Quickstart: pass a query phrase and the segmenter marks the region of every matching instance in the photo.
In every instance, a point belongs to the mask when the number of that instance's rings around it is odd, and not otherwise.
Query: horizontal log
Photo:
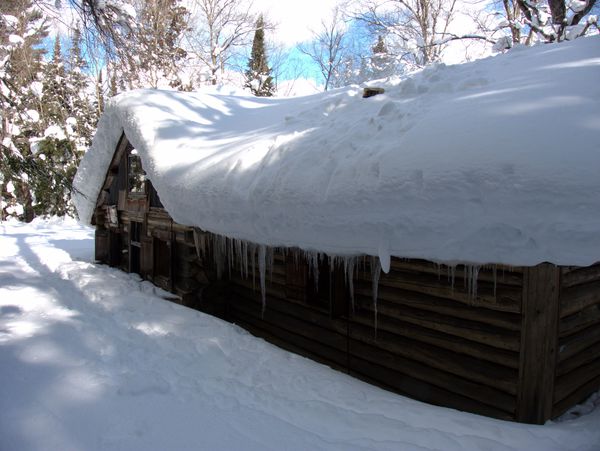
[[[263,316],[261,307],[253,302],[241,297],[229,303],[228,307],[232,315],[236,315],[243,318],[247,315],[266,324],[270,324],[289,331],[295,334],[303,336],[313,341],[345,353],[347,348],[347,340],[346,336],[299,319],[279,312],[274,309],[266,308]]]
[[[521,267],[509,267],[501,265],[487,265],[479,269],[478,281],[500,285],[502,284],[516,286],[522,286],[523,280],[523,272]],[[406,259],[392,258],[390,267],[392,271],[423,273],[434,274],[439,280],[449,280],[449,275],[453,269],[449,266],[424,260],[414,259],[404,260]],[[457,265],[454,268],[455,281],[462,281],[466,276],[465,265]]]
[[[563,414],[572,407],[583,402],[600,388],[600,375],[583,385],[559,402],[555,402],[552,412],[552,417],[555,418]]]
[[[354,376],[383,387],[415,399],[431,404],[443,406],[506,420],[514,419],[514,416],[509,415],[502,411],[459,395],[438,388],[425,382],[406,376],[398,377],[398,373],[396,372],[355,357],[350,357],[350,374]]]
[[[554,404],[558,403],[566,398],[571,394],[575,392],[580,388],[599,377],[600,377],[600,356],[597,356],[597,358],[591,362],[578,368],[575,370],[556,379],[554,394]]]
[[[518,352],[520,348],[520,342],[519,333],[511,330],[507,330],[473,321],[443,315],[428,311],[421,310],[405,306],[399,306],[380,299],[377,304],[378,317],[386,316],[459,337],[501,349]],[[357,293],[355,297],[355,304],[374,315],[372,300]]]
[[[560,363],[572,357],[587,348],[599,342],[600,342],[600,327],[594,325],[575,334],[559,339],[559,347],[558,360]]]
[[[571,315],[561,319],[559,323],[559,336],[563,337],[571,335],[591,326],[595,325],[600,328],[600,303],[598,304],[594,304],[583,309]]]
[[[516,370],[519,366],[519,353],[508,351],[481,344],[464,338],[451,335],[442,332],[406,322],[389,318],[381,315],[378,320],[377,332],[384,331],[420,342],[426,343],[436,347],[462,354],[478,359],[484,360],[511,368]],[[371,315],[361,314],[353,316],[352,321],[368,327],[373,327],[373,319]]]
[[[518,371],[503,366],[473,358],[466,355],[438,348],[428,344],[390,333],[384,330],[378,330],[376,337],[373,328],[355,323],[351,323],[349,333],[351,338],[398,355],[421,363],[426,365],[464,378],[468,380],[495,388],[512,395],[516,394]]]
[[[279,345],[287,349],[292,349],[299,354],[320,360],[328,364],[335,364],[340,368],[344,368],[347,362],[347,353],[336,347],[327,346],[324,342],[328,340],[322,340],[322,336],[303,333],[298,333],[301,329],[293,328],[284,327],[280,327],[281,324],[272,321],[273,317],[278,315],[270,315],[269,321],[261,319],[260,316],[253,315],[243,304],[238,304],[229,308],[228,315],[231,322],[242,325],[250,325],[256,330],[265,331],[269,337],[277,339]]]
[[[229,280],[230,283],[237,286],[242,287],[250,292],[257,293],[262,296],[260,285],[260,281],[258,278],[253,281],[251,277],[247,279],[237,274],[232,274]],[[272,297],[285,300],[286,299],[285,286],[281,284],[275,283],[272,280],[267,282],[265,288],[267,297]]]
[[[336,332],[343,335],[347,335],[347,321],[344,319],[338,319],[332,318],[327,314],[311,306],[304,304],[304,305],[286,300],[269,297],[266,301],[266,309],[273,309],[277,312],[292,316],[298,319],[307,321],[322,328]],[[254,303],[257,308],[262,308],[262,302],[260,294],[251,292],[244,288],[237,286],[231,288],[232,298],[231,303],[235,303],[238,297],[242,297],[246,300]]]
[[[570,358],[563,361],[558,364],[556,372],[557,376],[562,376],[567,374],[575,370],[580,367],[590,363],[600,356],[600,341],[584,349]]]
[[[471,306],[448,299],[397,288],[389,288],[381,285],[378,290],[378,298],[394,304],[398,304],[399,309],[403,309],[403,306],[408,306],[441,314],[475,321],[510,330],[516,331],[520,330],[520,317],[517,313],[502,312],[485,308]],[[372,287],[364,283],[357,283],[354,288],[355,292],[367,297],[372,297]]]
[[[591,282],[600,281],[600,264],[596,264],[588,267],[561,267],[561,286],[566,288],[578,285],[586,284]]]
[[[518,287],[498,286],[494,297],[493,287],[485,286],[485,284],[478,284],[478,293],[476,299],[456,280],[454,286],[449,282],[438,280],[436,276],[424,274],[413,275],[391,272],[387,274],[382,274],[379,280],[379,288],[386,287],[402,289],[453,300],[471,306],[479,306],[495,310],[516,313],[520,313],[522,290]],[[371,275],[359,270],[355,280],[371,283]]]
[[[403,375],[426,382],[432,385],[452,393],[458,394],[503,411],[510,415],[514,415],[516,398],[491,387],[475,383],[465,379],[402,357],[355,340],[350,340],[349,349],[350,355],[396,372],[395,380],[400,379]]]
[[[569,316],[594,304],[600,303],[600,281],[598,281],[582,285],[577,285],[570,288],[563,288],[560,292],[560,312],[561,318]]]
[[[310,341],[301,336],[295,335],[283,329],[268,325],[260,324],[246,318],[232,318],[232,322],[241,327],[255,336],[263,339],[276,346],[287,351],[309,358],[314,361],[325,365],[340,372],[347,373],[346,366],[346,357],[341,358],[341,356],[337,351],[319,348],[319,355],[308,350],[314,346]],[[267,328],[259,327],[262,326]]]

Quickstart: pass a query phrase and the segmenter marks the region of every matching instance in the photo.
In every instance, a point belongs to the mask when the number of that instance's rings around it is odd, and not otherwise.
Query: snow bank
[[[600,259],[600,146],[597,135],[600,130],[600,37],[591,37],[567,43],[515,49],[508,54],[457,66],[434,66],[406,79],[387,82],[384,95],[362,100],[360,87],[351,87],[313,96],[287,99],[266,99],[213,94],[135,91],[116,97],[107,107],[90,151],[85,156],[75,182],[82,195],[74,196],[81,219],[88,221],[119,136],[124,131],[141,156],[142,163],[166,208],[177,222],[231,237],[273,246],[292,246],[339,255],[367,254],[426,258],[434,261],[531,265],[544,261],[567,265],[589,265]]]

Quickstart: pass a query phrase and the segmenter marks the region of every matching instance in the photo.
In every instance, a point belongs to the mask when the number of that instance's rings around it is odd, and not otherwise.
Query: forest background
[[[401,77],[432,64],[465,62],[522,45],[551,44],[600,32],[598,21],[600,6],[596,0],[325,0],[317,2],[210,0],[2,0],[0,14],[0,221],[12,217],[28,222],[37,216],[75,216],[71,198],[73,176],[84,153],[89,148],[98,120],[109,97],[134,88],[154,88],[180,90],[244,90],[250,96],[288,96],[336,88],[382,78]]]

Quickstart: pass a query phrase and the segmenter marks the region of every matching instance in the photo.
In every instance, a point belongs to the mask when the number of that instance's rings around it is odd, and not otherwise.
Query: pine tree
[[[154,88],[167,87],[183,89],[183,83],[180,77],[182,64],[187,57],[187,52],[183,48],[181,42],[183,34],[188,29],[189,11],[181,4],[181,0],[148,0],[139,3],[140,7],[137,14],[139,19],[135,27],[131,28],[128,33],[128,45],[115,49],[117,56],[117,61],[112,63],[111,77],[106,77],[111,84],[111,96],[113,91],[112,87],[118,86],[120,91],[137,88]],[[115,77],[114,83],[112,77]]]
[[[105,102],[104,97],[103,78],[103,74],[100,70],[96,79],[95,88],[95,114],[99,117],[104,110]]]
[[[370,78],[375,79],[388,77],[394,74],[394,61],[392,57],[389,53],[382,36],[379,34],[377,43],[372,47],[372,55],[370,59]]]
[[[31,144],[40,134],[41,127],[40,120],[42,105],[41,98],[42,88],[42,58],[44,51],[41,44],[48,34],[46,23],[41,9],[30,0],[5,0],[0,17],[0,90],[0,182],[0,207],[2,220],[10,215],[30,222],[34,216],[31,179],[38,169],[32,156]]]
[[[73,32],[71,47],[69,53],[69,62],[67,75],[69,110],[69,116],[76,118],[76,126],[75,131],[77,138],[76,147],[82,152],[90,146],[91,142],[99,116],[99,111],[90,100],[92,96],[91,83],[91,78],[88,73],[88,65],[82,54],[81,45],[81,33],[77,27]],[[98,101],[98,99],[94,99],[93,103]]]
[[[43,73],[42,110],[42,123],[45,128],[51,125],[56,125],[63,124],[67,118],[66,113],[69,107],[67,100],[66,73],[63,58],[60,39],[57,35],[55,41],[53,55],[52,59],[46,64]]]
[[[72,102],[77,97],[70,82],[66,67],[59,36],[55,40],[53,58],[45,65],[42,98],[42,118],[41,123],[44,128],[43,134],[33,141],[31,160],[36,171],[30,179],[34,198],[33,206],[36,216],[49,215],[63,216],[74,212],[69,204],[71,183],[74,171],[79,161],[75,144],[77,120],[72,116]]]
[[[264,20],[262,14],[257,20],[251,53],[248,63],[248,68],[245,74],[246,81],[245,86],[251,90],[254,95],[268,97],[273,96],[275,89],[274,90],[273,80],[271,76],[271,70],[268,66],[267,56],[265,47],[264,36]]]

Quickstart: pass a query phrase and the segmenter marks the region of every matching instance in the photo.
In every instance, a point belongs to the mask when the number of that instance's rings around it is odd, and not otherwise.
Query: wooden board
[[[521,348],[519,379],[519,387],[516,417],[518,421],[529,423],[540,424],[551,418],[552,412],[556,364],[557,358],[557,347],[559,307],[560,271],[558,267],[546,263],[531,268],[527,268],[524,274],[524,279]]]

